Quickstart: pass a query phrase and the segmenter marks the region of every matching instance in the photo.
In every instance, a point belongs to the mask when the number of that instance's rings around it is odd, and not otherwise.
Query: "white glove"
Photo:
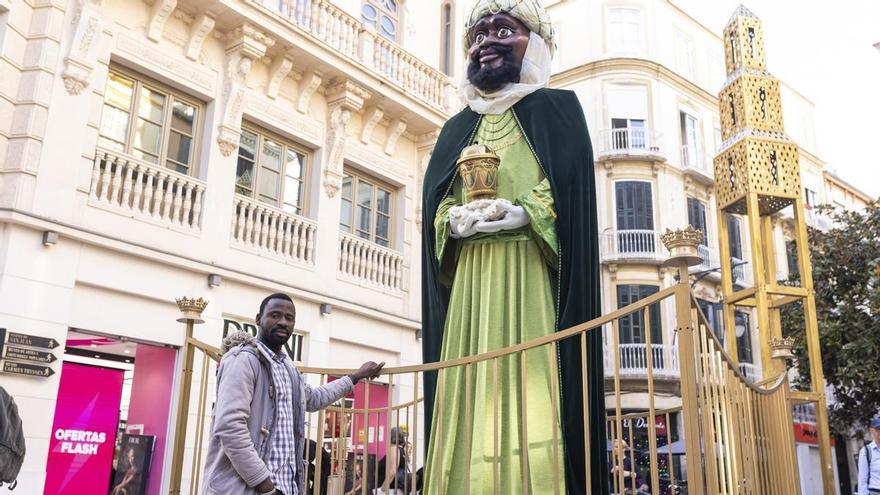
[[[450,237],[457,239],[469,237],[478,232],[474,228],[475,223],[477,222],[478,218],[465,208],[461,206],[453,206],[448,213],[448,220],[450,224]]]
[[[478,232],[489,233],[493,233],[505,230],[514,230],[528,225],[530,221],[528,216],[523,207],[509,204],[503,206],[507,213],[500,219],[496,220],[482,220],[476,223],[473,228]]]

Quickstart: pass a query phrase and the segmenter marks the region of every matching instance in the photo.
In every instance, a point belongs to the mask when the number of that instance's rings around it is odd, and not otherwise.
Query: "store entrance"
[[[49,448],[47,475],[44,493],[48,495],[75,493],[85,495],[151,495],[160,493],[163,463],[166,448],[177,348],[96,334],[71,328],[67,336]]]

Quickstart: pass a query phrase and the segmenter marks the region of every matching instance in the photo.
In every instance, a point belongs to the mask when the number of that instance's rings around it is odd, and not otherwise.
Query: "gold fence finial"
[[[177,319],[178,322],[185,323],[191,320],[195,324],[200,324],[205,322],[201,317],[201,314],[207,305],[208,301],[200,297],[196,299],[187,297],[176,298],[175,300],[181,313],[181,317]]]
[[[790,336],[788,337],[775,337],[770,339],[771,357],[777,359],[792,359],[796,357],[793,352],[793,348],[795,341],[794,337]]]
[[[685,229],[678,229],[674,230],[666,229],[666,232],[660,236],[663,244],[670,251],[670,257],[664,262],[664,266],[673,266],[677,265],[683,261],[689,266],[694,266],[702,263],[703,259],[698,253],[697,248],[703,238],[703,231],[695,228],[689,224]]]

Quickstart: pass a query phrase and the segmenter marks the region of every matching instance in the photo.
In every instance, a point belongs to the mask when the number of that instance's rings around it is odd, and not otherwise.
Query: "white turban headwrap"
[[[539,89],[547,86],[551,73],[551,62],[554,45],[555,32],[545,8],[536,0],[478,0],[468,17],[466,25],[466,47],[470,46],[469,38],[471,30],[478,20],[487,15],[492,15],[504,12],[518,19],[531,30],[529,42],[523,58],[519,83],[509,83],[497,91],[486,93],[477,88],[467,80],[466,74],[460,88],[460,98],[475,112],[481,114],[502,114],[524,97]]]

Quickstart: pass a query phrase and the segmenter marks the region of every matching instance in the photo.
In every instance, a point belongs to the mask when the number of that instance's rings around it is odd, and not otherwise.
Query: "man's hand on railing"
[[[369,379],[373,379],[377,377],[381,374],[381,371],[385,364],[385,361],[378,364],[372,361],[367,361],[358,370],[350,375],[349,376],[354,384],[356,384],[361,380],[365,378]]]

